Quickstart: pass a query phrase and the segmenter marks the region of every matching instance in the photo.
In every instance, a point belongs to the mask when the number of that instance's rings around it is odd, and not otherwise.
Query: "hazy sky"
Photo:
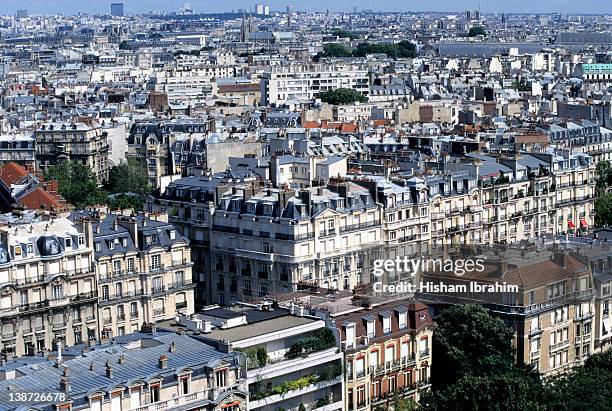
[[[431,1],[387,0],[292,0],[255,1],[246,2],[242,0],[191,0],[191,7],[197,12],[210,12],[229,11],[240,8],[251,8],[256,3],[268,4],[274,10],[284,10],[287,4],[293,4],[297,10],[324,10],[328,8],[333,11],[352,11],[354,6],[360,9],[368,9],[388,11],[428,10],[435,11],[460,11],[466,9],[476,9],[480,5],[482,12],[556,12],[593,13],[612,13],[612,0],[497,0],[435,0]],[[111,0],[0,0],[0,14],[12,14],[18,9],[26,9],[32,14],[42,13],[46,14],[58,12],[65,13],[87,12],[94,13],[109,13]],[[135,12],[143,12],[153,10],[163,10],[167,11],[176,10],[183,4],[183,0],[124,0],[126,13]]]

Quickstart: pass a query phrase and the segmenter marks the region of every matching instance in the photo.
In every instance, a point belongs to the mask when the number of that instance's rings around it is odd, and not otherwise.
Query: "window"
[[[118,275],[120,273],[121,269],[121,261],[119,260],[114,260],[113,263],[113,271],[115,275]]]
[[[345,327],[346,341],[346,346],[349,347],[354,347],[355,345],[355,326],[354,324],[350,324]]]
[[[384,315],[382,321],[383,319],[383,333],[387,334],[391,332],[391,316],[389,315]]]
[[[134,258],[128,258],[127,261],[127,272],[129,273],[133,273],[134,271]]]
[[[180,379],[181,385],[180,383],[181,391],[181,395],[189,394],[189,376],[184,376]]]
[[[403,312],[399,312],[398,319],[399,328],[402,329],[406,328],[407,324],[407,314],[404,310]]]
[[[160,269],[161,267],[161,257],[158,253],[157,255],[152,255],[150,258],[151,269]]]
[[[154,277],[152,281],[152,288],[153,292],[159,292],[163,291],[163,277],[159,276],[158,277]]]
[[[368,338],[374,338],[375,334],[374,320],[367,320],[366,324],[367,334]]]
[[[137,318],[138,316],[138,306],[137,302],[134,302],[130,303],[130,314],[131,318]]]
[[[174,281],[175,285],[179,286],[184,284],[184,271],[176,271],[174,274]]]
[[[227,378],[227,370],[225,370],[215,371],[216,387],[224,387],[226,386]]]
[[[101,411],[102,409],[102,398],[98,397],[96,398],[94,398],[90,399],[90,407],[91,411]]]
[[[157,384],[151,385],[150,388],[150,393],[151,403],[158,402],[160,401],[160,385],[158,382]]]
[[[424,337],[420,339],[419,344],[419,353],[421,356],[425,356],[429,355],[428,337]]]
[[[59,299],[63,297],[63,289],[62,285],[54,285],[52,288],[52,299]]]
[[[392,345],[385,348],[385,357],[384,359],[385,363],[392,363],[395,359],[395,346]]]
[[[262,251],[265,253],[272,253],[273,248],[272,247],[269,243],[265,242],[263,243],[262,244]]]

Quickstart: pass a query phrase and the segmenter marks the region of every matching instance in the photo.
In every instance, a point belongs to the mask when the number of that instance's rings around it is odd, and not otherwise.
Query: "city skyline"
[[[471,0],[465,1],[457,1],[443,0],[434,3],[406,3],[389,0],[383,0],[374,4],[368,1],[350,0],[335,1],[331,8],[328,2],[282,1],[261,2],[262,4],[269,5],[272,11],[284,11],[288,5],[294,6],[295,10],[310,12],[328,10],[336,12],[343,11],[352,12],[354,7],[360,10],[369,10],[387,12],[443,12],[456,13],[468,9],[479,9],[484,13],[550,13],[603,14],[612,13],[612,5],[604,5],[595,0],[576,2],[552,0],[535,3],[524,0],[515,1],[511,4],[502,1],[480,2]],[[98,2],[94,4],[87,4],[74,0],[54,0],[50,1],[32,0],[17,1],[9,0],[0,5],[0,14],[13,14],[18,10],[27,9],[30,14],[74,14],[79,13],[110,14],[110,4],[117,1]],[[125,6],[125,13],[145,13],[151,11],[177,11],[185,2],[181,0],[154,0],[148,1],[132,0],[123,2]],[[204,13],[227,12],[239,9],[252,9],[257,2],[231,1],[222,3],[203,1],[190,1],[191,6],[195,13]]]

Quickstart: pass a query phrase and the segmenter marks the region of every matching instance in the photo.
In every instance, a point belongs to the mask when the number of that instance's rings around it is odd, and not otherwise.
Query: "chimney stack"
[[[158,365],[160,369],[166,369],[168,365],[168,359],[167,355],[163,354],[159,356],[159,361]]]

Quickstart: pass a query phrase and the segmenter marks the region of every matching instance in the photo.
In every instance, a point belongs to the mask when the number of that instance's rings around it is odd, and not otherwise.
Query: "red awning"
[[[580,218],[580,223],[581,227],[585,227],[584,228],[588,227],[588,224],[585,218]]]
[[[568,225],[570,229],[574,229],[575,228],[575,224],[571,221],[568,221]]]

